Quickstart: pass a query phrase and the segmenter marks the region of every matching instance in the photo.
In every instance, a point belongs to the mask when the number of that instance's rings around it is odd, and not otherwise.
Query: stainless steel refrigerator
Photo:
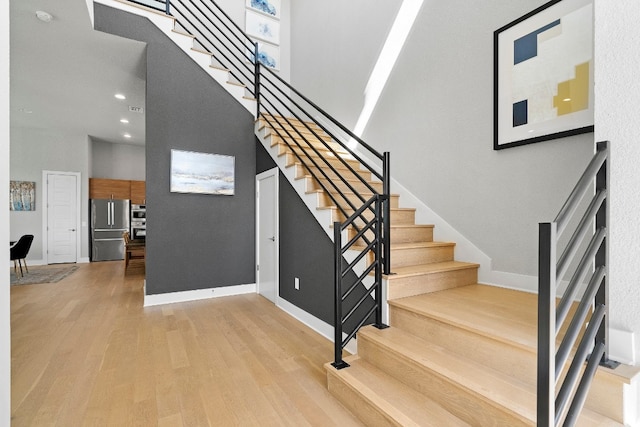
[[[129,200],[111,200],[91,199],[91,261],[119,260],[124,259],[124,246],[123,233],[129,230],[130,213],[129,208],[130,204]]]

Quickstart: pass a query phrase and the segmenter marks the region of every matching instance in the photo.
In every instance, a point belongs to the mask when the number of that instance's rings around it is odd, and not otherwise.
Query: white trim
[[[256,175],[256,239],[255,244],[256,258],[256,274],[255,278],[256,282],[256,292],[260,295],[260,284],[258,280],[259,276],[257,269],[260,261],[259,241],[260,231],[259,222],[260,213],[258,196],[259,198],[260,180],[272,177],[274,178],[275,210],[275,294],[276,301],[279,295],[279,218],[279,169],[276,165],[276,167]]]
[[[145,285],[144,307],[192,301],[230,296],[253,293],[256,293],[256,284],[248,284],[236,285],[213,288],[184,291],[150,295],[146,295],[146,280]]]
[[[76,255],[75,263],[79,261],[81,253],[81,237],[82,233],[81,222],[81,208],[82,204],[81,195],[81,172],[55,171],[43,170],[42,175],[42,200],[42,247],[43,265],[48,264],[48,232],[47,228],[48,224],[48,175],[71,175],[76,177]]]
[[[627,365],[635,365],[637,360],[637,356],[635,353],[635,332],[625,331],[609,327],[609,358]]]
[[[284,299],[278,296],[276,300],[276,306],[294,318],[332,342],[334,342],[334,327]],[[357,340],[353,338],[347,345],[345,349],[352,354],[357,354]],[[345,333],[342,337],[346,337]]]

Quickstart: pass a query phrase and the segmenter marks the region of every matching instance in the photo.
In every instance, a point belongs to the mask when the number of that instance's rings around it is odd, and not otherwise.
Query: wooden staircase
[[[398,196],[393,196],[391,219],[391,261],[393,274],[385,278],[391,328],[381,330],[369,325],[363,328],[357,334],[357,354],[344,358],[351,366],[338,371],[327,362],[327,383],[330,391],[367,425],[474,426],[532,426],[536,424],[536,364],[537,296],[529,293],[478,284],[478,264],[454,260],[454,243],[433,241],[433,226],[415,224],[415,208],[401,208]],[[292,150],[284,141],[290,137],[281,135],[288,127],[291,135],[308,131],[303,124],[291,120],[293,126],[268,126],[264,120],[257,120],[256,133],[286,174],[287,169],[295,181],[304,181],[305,193],[316,197],[316,211],[331,211],[331,221],[345,219],[319,183],[334,178],[334,173],[325,168],[326,177],[313,178],[312,171],[318,176],[320,168],[303,166],[295,155],[310,149],[302,139]],[[635,373],[630,370],[618,372],[600,368],[578,426],[614,426],[623,423],[622,391]],[[327,151],[315,136],[306,134],[316,149]],[[350,161],[356,172],[371,181],[370,174],[360,171],[357,162]],[[335,163],[353,182],[358,187],[352,172]],[[329,140],[319,129],[313,128],[321,139]],[[379,186],[374,180],[370,185]]]

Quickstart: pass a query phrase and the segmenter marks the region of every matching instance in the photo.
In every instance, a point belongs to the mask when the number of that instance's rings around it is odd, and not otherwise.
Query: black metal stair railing
[[[607,255],[606,240],[608,231],[607,214],[607,170],[609,155],[608,142],[598,142],[597,152],[554,221],[539,224],[539,284],[538,307],[538,334],[537,425],[541,427],[574,425],[583,406],[591,383],[599,364],[615,366],[607,357]],[[594,193],[589,204],[559,258],[557,254],[558,241],[573,219],[583,199],[590,192]],[[580,253],[582,255],[558,304],[556,295],[559,283],[570,268],[571,263]],[[566,321],[570,323],[557,349],[556,342],[560,329]],[[570,308],[581,291],[582,295],[576,311],[570,316]],[[588,274],[591,274],[585,289],[581,289]],[[571,358],[571,353],[579,337],[579,344]]]
[[[242,85],[256,102],[256,118],[262,126],[267,126],[272,143],[284,147],[303,174],[311,176],[330,200],[334,223],[334,239],[336,258],[335,309],[335,360],[333,364],[338,368],[348,366],[342,359],[342,350],[363,324],[373,323],[382,328],[382,274],[390,274],[390,153],[379,153],[342,124],[311,101],[271,69],[262,65],[258,43],[249,38],[235,22],[212,0],[134,0],[173,16],[179,29],[195,37],[195,48],[210,53],[217,66],[228,70],[233,83]],[[342,233],[356,234],[343,245]],[[355,258],[350,263],[347,256]]]

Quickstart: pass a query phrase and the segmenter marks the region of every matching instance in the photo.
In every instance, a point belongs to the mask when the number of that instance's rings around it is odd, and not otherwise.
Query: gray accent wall
[[[593,133],[498,151],[493,151],[493,31],[545,3],[541,0],[512,1],[506,0],[484,0],[474,1],[452,0],[444,2],[425,2],[402,50],[362,139],[380,151],[390,151],[392,176],[490,257],[495,270],[526,275],[537,275],[537,223],[553,220],[593,153]],[[316,5],[293,3],[292,8],[292,80],[295,86],[348,125],[354,126],[364,101],[364,88],[401,2],[328,0]],[[336,19],[318,19],[319,8],[331,10]],[[328,55],[313,55],[318,49]]]
[[[146,272],[146,291],[147,295],[255,283],[255,141],[252,115],[152,24],[146,19],[96,4],[94,8],[96,29],[147,43],[146,132],[147,257]],[[235,156],[235,196],[223,196],[171,193],[169,189],[171,149],[175,149]]]

